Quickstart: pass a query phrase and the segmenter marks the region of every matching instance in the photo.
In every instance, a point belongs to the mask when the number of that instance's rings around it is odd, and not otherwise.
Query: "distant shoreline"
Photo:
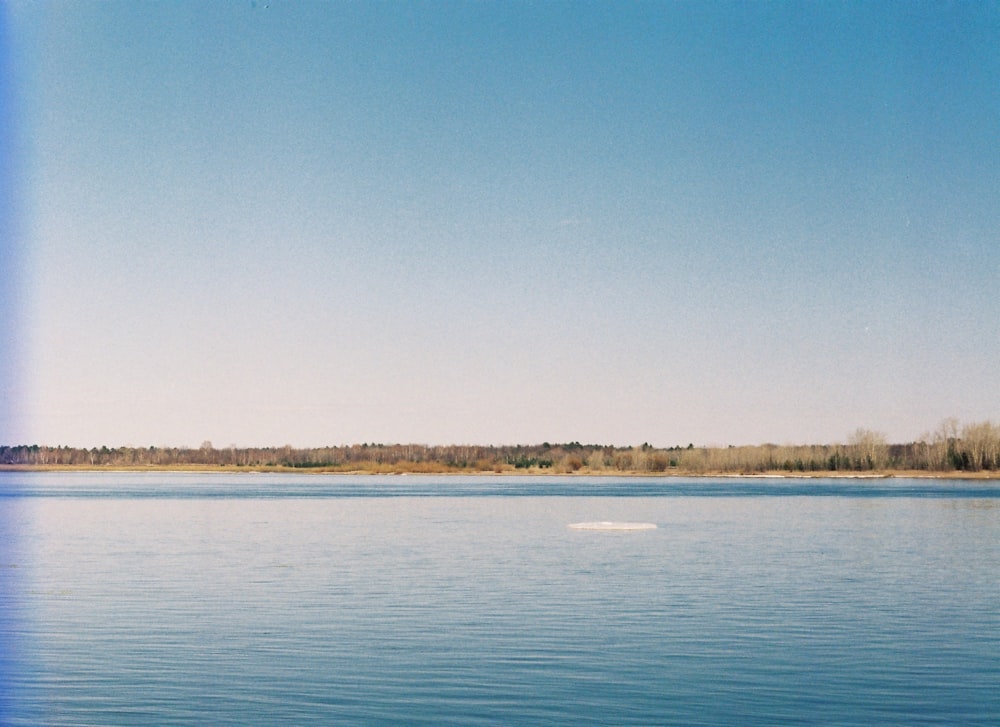
[[[585,468],[571,472],[558,472],[548,468],[511,468],[498,471],[461,468],[422,469],[418,471],[403,468],[383,467],[376,469],[304,468],[283,466],[193,465],[153,465],[131,466],[109,465],[40,465],[0,464],[0,472],[57,472],[68,473],[113,472],[148,473],[165,472],[211,474],[250,474],[259,473],[309,475],[324,475],[463,476],[486,477],[509,476],[535,476],[551,478],[612,477],[678,478],[775,479],[886,479],[894,478],[968,480],[1000,480],[1000,470],[970,471],[884,470],[873,472],[830,471],[790,472],[784,470],[748,473],[717,471],[671,470],[661,472],[596,470],[590,471]]]
[[[884,434],[861,428],[849,436],[848,444],[707,446],[679,445],[659,447],[649,444],[622,446],[578,442],[490,445],[445,445],[374,443],[301,448],[282,446],[216,448],[208,439],[197,448],[156,446],[82,447],[35,445],[0,446],[0,464],[8,466],[45,470],[208,471],[252,471],[360,474],[501,474],[631,476],[725,476],[738,475],[803,477],[876,477],[901,476],[975,479],[1000,477],[1000,426],[988,421],[959,426],[958,420],[948,420],[933,434],[905,444],[889,444]]]

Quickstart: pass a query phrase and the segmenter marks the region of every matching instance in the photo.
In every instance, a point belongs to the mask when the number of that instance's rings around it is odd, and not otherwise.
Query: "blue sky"
[[[316,445],[360,442],[505,443],[568,441],[655,445],[835,442],[864,426],[905,442],[952,416],[972,422],[1000,417],[1000,3],[280,3],[33,3],[14,1],[1,10],[4,43],[5,161],[5,315],[6,442],[78,445]]]

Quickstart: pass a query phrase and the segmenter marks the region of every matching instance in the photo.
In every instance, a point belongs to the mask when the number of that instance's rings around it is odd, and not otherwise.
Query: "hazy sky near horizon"
[[[908,441],[951,415],[967,422],[1000,417],[1000,3],[469,2],[14,2],[0,9],[4,151],[5,307],[3,443],[94,445],[318,445],[365,442],[474,443],[584,442],[653,445],[835,442],[862,426]]]

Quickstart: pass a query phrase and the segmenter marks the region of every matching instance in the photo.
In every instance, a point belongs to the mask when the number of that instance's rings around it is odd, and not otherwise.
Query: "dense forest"
[[[635,447],[578,443],[497,446],[394,444],[369,443],[314,448],[274,447],[237,447],[215,448],[209,441],[196,448],[147,447],[81,448],[33,445],[0,446],[0,465],[47,467],[67,466],[136,468],[183,467],[234,467],[254,469],[280,468],[335,472],[510,472],[521,471],[609,473],[718,473],[749,474],[773,472],[876,472],[888,470],[948,471],[974,472],[1000,470],[1000,427],[989,421],[962,425],[950,418],[918,441],[891,445],[882,433],[859,428],[844,444],[704,447],[687,446],[656,447],[646,443]]]

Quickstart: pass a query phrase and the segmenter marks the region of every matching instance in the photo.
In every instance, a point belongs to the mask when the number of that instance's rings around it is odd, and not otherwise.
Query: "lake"
[[[1000,483],[986,481],[397,476],[145,473],[5,473],[0,484],[0,725],[167,725],[356,724],[555,725],[1000,724]],[[629,531],[574,530],[570,523],[605,520],[656,523],[656,529]]]

